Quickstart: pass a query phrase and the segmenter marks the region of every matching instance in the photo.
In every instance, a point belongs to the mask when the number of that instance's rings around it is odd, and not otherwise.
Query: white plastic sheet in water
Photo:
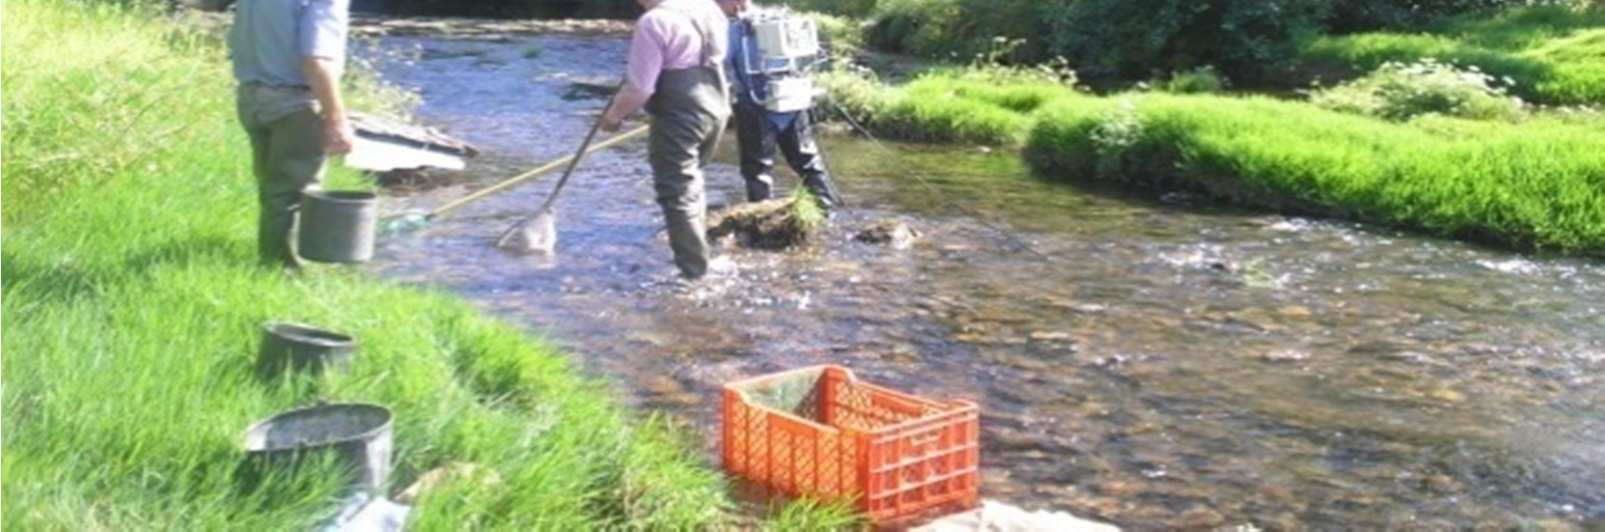
[[[398,143],[357,135],[351,152],[344,157],[344,164],[349,167],[376,172],[384,172],[401,169],[435,168],[447,170],[463,170],[466,162],[460,156]]]

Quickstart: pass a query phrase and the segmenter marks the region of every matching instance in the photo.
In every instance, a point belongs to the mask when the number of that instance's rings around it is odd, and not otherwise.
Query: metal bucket
[[[303,258],[319,262],[352,263],[366,262],[372,258],[378,217],[378,196],[374,192],[309,190],[304,192],[300,210],[300,221],[298,239],[298,253]]]
[[[274,321],[263,324],[263,340],[258,356],[258,370],[261,377],[266,380],[277,378],[289,372],[301,372],[318,373],[330,368],[345,369],[357,348],[357,341],[350,336],[304,324]]]
[[[344,404],[329,404],[287,411],[255,424],[244,433],[243,441],[247,464],[254,473],[251,477],[259,477],[269,469],[293,469],[303,460],[316,454],[334,453],[341,462],[350,466],[350,486],[362,491],[379,492],[390,472],[392,448],[392,414],[389,409],[373,404],[348,403]]]

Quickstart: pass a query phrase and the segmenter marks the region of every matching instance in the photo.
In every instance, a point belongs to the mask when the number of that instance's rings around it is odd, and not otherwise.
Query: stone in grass
[[[394,497],[395,502],[406,505],[415,504],[423,494],[449,481],[461,480],[478,483],[487,486],[501,485],[501,478],[493,471],[477,464],[461,462],[452,462],[429,471],[420,476],[413,484]]]
[[[825,214],[812,197],[805,192],[801,192],[789,198],[744,204],[710,215],[708,234],[710,241],[732,236],[741,246],[757,249],[779,250],[803,246],[815,242],[826,226]]]
[[[917,240],[922,236],[920,232],[907,224],[896,220],[882,220],[876,222],[867,228],[857,233],[854,238],[861,242],[880,245],[885,245],[898,250],[908,249]]]

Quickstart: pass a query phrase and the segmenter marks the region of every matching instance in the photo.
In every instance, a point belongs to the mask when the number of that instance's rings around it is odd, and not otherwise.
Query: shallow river
[[[830,164],[849,202],[823,247],[787,254],[724,249],[740,266],[739,278],[689,293],[676,288],[640,141],[588,159],[560,204],[560,252],[551,260],[506,255],[489,243],[545,196],[552,177],[466,208],[419,233],[385,241],[375,268],[394,280],[449,290],[569,347],[594,374],[612,380],[637,406],[668,411],[706,434],[712,461],[719,384],[745,376],[821,362],[848,365],[865,378],[930,397],[971,399],[982,404],[984,495],[1029,507],[1059,509],[1140,529],[1253,525],[1263,528],[1434,528],[1473,525],[1605,526],[1605,266],[1587,261],[1542,259],[1340,223],[1210,209],[1177,197],[1154,203],[1030,178],[1013,155],[963,147],[882,146],[841,135],[824,139]],[[571,81],[610,84],[622,69],[624,41],[616,37],[542,36],[488,41],[388,36],[365,48],[389,80],[422,94],[421,118],[486,150],[470,169],[480,184],[572,151],[605,101],[572,88]],[[883,218],[902,221],[925,233],[918,245],[902,251],[852,241],[851,232]],[[740,183],[729,146],[708,177],[710,199],[740,201]],[[392,200],[390,209],[428,208],[466,193],[458,185]]]

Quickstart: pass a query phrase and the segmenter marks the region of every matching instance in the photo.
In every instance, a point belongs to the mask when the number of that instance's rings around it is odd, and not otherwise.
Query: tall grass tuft
[[[216,529],[305,530],[335,510],[339,488],[332,465],[272,478],[255,488],[242,487],[235,470],[241,459],[240,433],[253,421],[319,400],[376,402],[395,410],[395,470],[388,489],[397,490],[431,468],[455,461],[476,463],[496,472],[501,484],[450,483],[421,500],[411,527],[418,530],[703,529],[724,526],[729,502],[719,475],[703,467],[687,442],[660,421],[641,419],[621,409],[606,386],[580,377],[564,356],[515,327],[486,318],[455,298],[376,281],[360,273],[317,269],[295,277],[254,267],[254,191],[245,136],[238,130],[223,52],[215,44],[127,9],[92,3],[15,0],[3,4],[4,167],[3,344],[3,527],[9,530]],[[251,376],[262,322],[272,319],[303,321],[354,334],[362,345],[350,371],[291,386],[266,386]]]

